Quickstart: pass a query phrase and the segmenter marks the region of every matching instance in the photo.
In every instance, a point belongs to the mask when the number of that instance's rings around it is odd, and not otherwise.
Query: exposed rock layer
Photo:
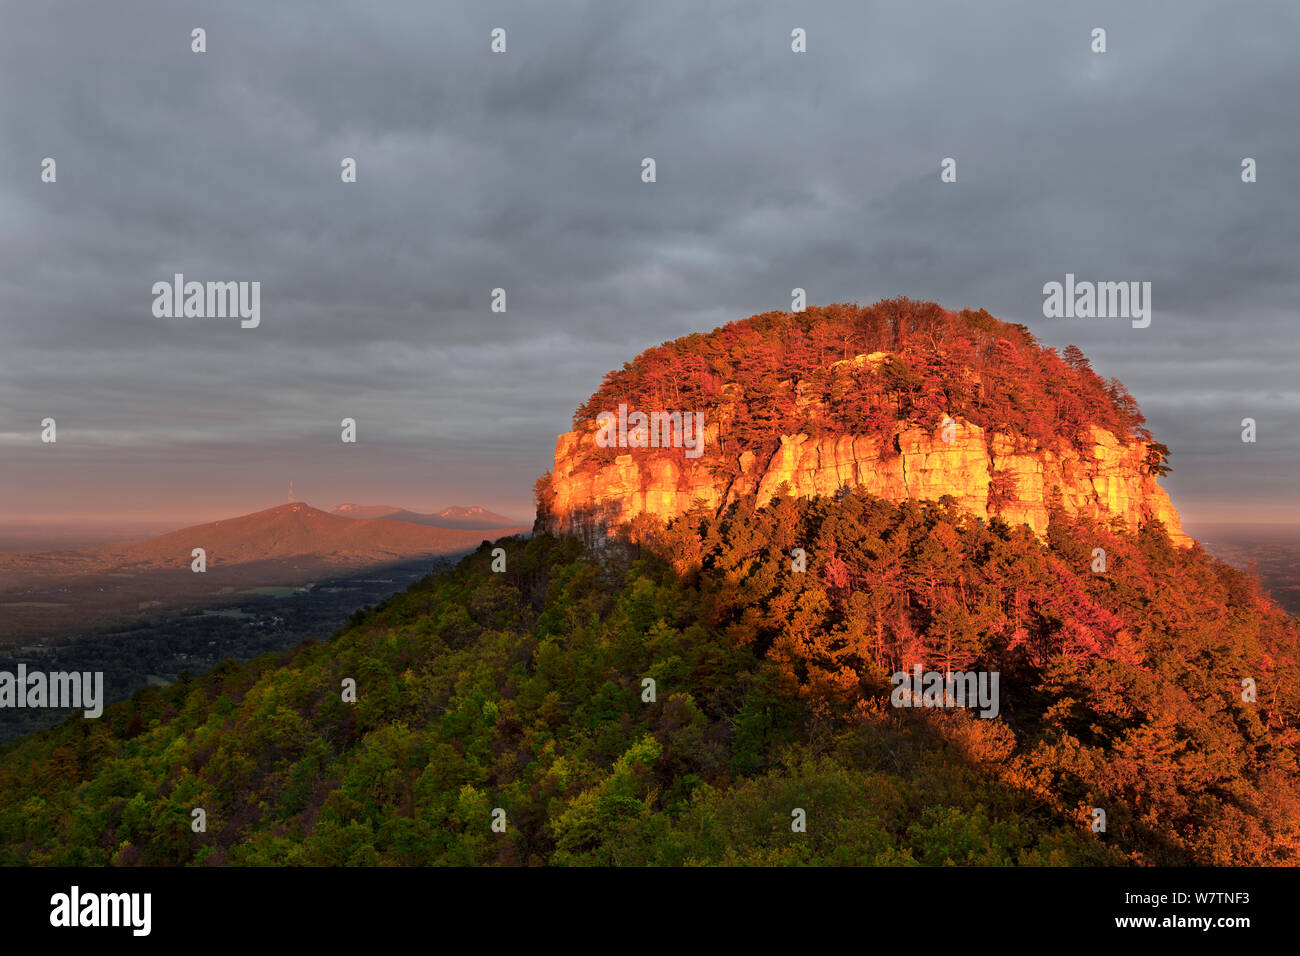
[[[1046,448],[957,419],[945,442],[942,431],[900,425],[889,445],[871,436],[842,435],[816,438],[806,434],[783,435],[775,452],[763,463],[746,451],[734,460],[740,472],[730,483],[715,477],[718,456],[711,454],[713,429],[706,429],[706,455],[694,460],[648,448],[631,448],[610,462],[593,461],[587,449],[595,449],[595,430],[559,435],[550,483],[542,493],[538,529],[596,537],[643,513],[668,521],[699,504],[716,512],[755,490],[761,505],[770,501],[784,484],[791,496],[831,495],[844,486],[865,488],[869,493],[889,500],[955,498],[962,508],[985,520],[995,515],[1012,524],[1026,523],[1039,535],[1047,529],[1049,506],[1056,494],[1067,513],[1085,514],[1104,520],[1119,516],[1131,530],[1157,518],[1180,547],[1190,545],[1167,493],[1143,467],[1148,445],[1136,439],[1127,444],[1105,429],[1090,425],[1075,442]]]

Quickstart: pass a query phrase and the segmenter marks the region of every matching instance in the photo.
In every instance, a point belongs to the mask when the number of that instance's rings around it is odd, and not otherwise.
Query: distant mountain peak
[[[446,554],[475,547],[482,539],[480,529],[440,525],[417,521],[361,519],[328,513],[303,502],[283,503],[260,511],[184,528],[155,537],[33,556],[13,553],[0,562],[0,570],[15,570],[34,566],[80,568],[96,571],[126,567],[135,569],[188,567],[193,547],[205,548],[211,566],[315,557],[330,565],[369,564],[428,555]],[[520,532],[521,526],[502,526],[498,528],[503,534]]]
[[[518,527],[518,521],[477,506],[450,506],[434,514],[419,513],[401,507],[386,505],[365,505],[353,503],[345,503],[337,506],[330,513],[336,516],[355,519],[385,519],[459,530],[481,530]]]
[[[354,503],[343,503],[332,509],[331,514],[350,518],[365,519],[373,519],[386,517],[404,512],[406,510],[396,506],[386,505],[365,505]]]

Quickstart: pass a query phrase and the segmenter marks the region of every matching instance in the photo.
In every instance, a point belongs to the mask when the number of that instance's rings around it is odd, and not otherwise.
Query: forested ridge
[[[632,361],[606,375],[601,387],[574,412],[574,429],[590,428],[598,415],[626,404],[630,409],[704,411],[706,422],[717,428],[723,467],[741,449],[765,460],[777,446],[779,434],[875,434],[887,448],[900,422],[935,427],[946,416],[963,419],[989,431],[1032,439],[1045,446],[1076,441],[1087,426],[1096,424],[1123,440],[1152,438],[1136,401],[1118,379],[1103,380],[1076,345],[1061,352],[1041,345],[1024,325],[1003,322],[982,309],[953,312],[935,303],[898,298],[869,305],[835,304],[794,313],[768,312],[645,350]],[[1153,442],[1152,472],[1165,474],[1168,448]],[[583,450],[595,460],[616,456],[618,449],[590,447]],[[651,455],[681,455],[680,449],[642,450]]]
[[[848,492],[814,499],[743,500],[721,517],[694,513],[593,554],[571,538],[506,539],[507,570],[492,572],[490,546],[354,618],[330,639],[137,694],[94,720],[74,719],[0,751],[0,864],[908,864],[1295,864],[1300,846],[1298,624],[1261,595],[1255,582],[1200,550],[1173,548],[1158,522],[1134,533],[1056,514],[1046,539],[939,504],[893,503]],[[1000,671],[1001,712],[990,721],[964,711],[890,707],[888,674],[914,666]],[[1091,808],[1106,809],[1107,831],[1090,831]],[[207,832],[191,831],[193,808],[206,810]],[[1092,571],[1094,547],[1107,549],[1107,571]],[[807,832],[791,832],[793,810],[806,811]],[[1242,700],[1244,677],[1257,681],[1257,701]],[[344,678],[356,680],[356,703],[341,699]],[[793,571],[793,548],[806,551],[806,571]],[[505,811],[505,833],[491,829],[494,809]],[[643,700],[645,678],[655,680],[655,701]]]

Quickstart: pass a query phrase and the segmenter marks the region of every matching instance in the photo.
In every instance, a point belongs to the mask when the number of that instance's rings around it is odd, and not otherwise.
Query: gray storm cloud
[[[412,505],[466,501],[523,515],[559,432],[604,374],[652,344],[788,304],[796,285],[816,304],[908,294],[1025,323],[1048,345],[1080,344],[1102,374],[1124,380],[1175,457],[1167,484],[1186,518],[1295,513],[1300,191],[1287,164],[1300,154],[1292,91],[1300,88],[1299,8],[1287,3],[1042,4],[756,3],[225,3],[50,3],[8,5],[0,49],[0,449],[0,515],[68,509],[94,485],[87,507],[134,510],[199,494],[219,509],[268,504],[288,476],[313,503],[387,495]],[[1144,331],[1116,321],[1042,318],[1042,285],[1065,276],[1152,282],[1154,319]],[[179,272],[198,280],[260,280],[262,325],[153,318],[150,286]],[[356,456],[340,455],[337,424],[346,415],[361,423]],[[59,449],[38,444],[39,420],[59,420]],[[1240,420],[1258,418],[1260,443],[1242,446]],[[357,158],[358,183],[340,183],[342,157]],[[1259,182],[1240,182],[1242,157],[1258,159]],[[941,158],[957,159],[957,183],[939,183]],[[658,183],[639,181],[642,157],[657,159]],[[44,156],[58,160],[57,184],[39,182]],[[190,29],[206,28],[208,53],[190,52]],[[507,29],[507,53],[489,53],[489,32]],[[1108,53],[1089,51],[1091,29],[1107,29]],[[509,312],[489,311],[492,288],[507,289]],[[807,30],[808,54],[790,52],[792,28]]]

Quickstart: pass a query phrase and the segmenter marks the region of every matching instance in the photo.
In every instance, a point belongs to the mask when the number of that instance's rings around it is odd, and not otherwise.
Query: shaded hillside
[[[0,863],[625,864],[895,864],[1296,863],[1299,850],[1297,628],[1242,575],[1194,549],[1174,549],[1158,524],[1136,535],[1057,514],[1045,540],[997,521],[980,524],[951,506],[884,502],[859,493],[755,506],[744,500],[723,517],[690,517],[595,558],[572,539],[512,540],[507,571],[493,574],[487,548],[353,620],[332,640],[139,695],[95,721],[76,720],[0,751]],[[890,707],[888,673],[914,665],[1001,670],[1000,715]],[[1107,833],[1088,831],[1090,808],[1107,809]],[[1090,570],[1094,543],[1112,555],[1105,574]],[[1258,681],[1258,704],[1241,701],[1241,677]],[[190,832],[192,808],[207,810],[208,833]],[[357,681],[357,703],[340,699],[343,679]],[[807,833],[790,831],[795,808],[807,812]],[[807,571],[792,571],[792,548],[806,549]],[[490,830],[494,807],[506,811],[506,833]],[[645,678],[656,681],[655,701],[642,700]]]
[[[359,606],[375,605],[436,569],[453,565],[461,555],[387,564],[320,578],[311,586],[250,588],[207,602],[152,604],[136,613],[105,616],[102,620],[80,619],[77,632],[64,631],[49,641],[24,645],[0,642],[0,671],[16,673],[20,665],[48,672],[102,672],[105,701],[119,701],[148,686],[159,686],[177,680],[184,673],[202,674],[224,661],[246,661],[265,653],[283,653],[304,640],[336,631]],[[80,711],[69,709],[0,707],[0,744],[51,726]],[[268,579],[274,579],[276,567],[263,569]]]

